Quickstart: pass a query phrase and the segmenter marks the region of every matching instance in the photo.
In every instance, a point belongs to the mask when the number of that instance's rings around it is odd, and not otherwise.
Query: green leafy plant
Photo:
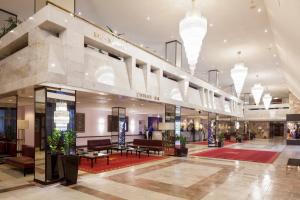
[[[21,21],[13,17],[10,17],[6,20],[3,21],[8,22],[6,24],[1,27],[0,32],[0,38],[1,38],[10,31],[14,29],[16,27],[21,23]]]
[[[225,134],[224,133],[220,133],[218,136],[218,141],[220,142],[224,142],[225,138]]]
[[[185,136],[179,135],[180,136],[176,136],[176,140],[180,141],[180,143],[181,147],[185,147],[187,140]]]
[[[48,142],[50,150],[52,154],[59,153],[64,151],[64,149],[61,145],[62,137],[62,131],[58,130],[59,129],[54,129],[51,135],[48,136]]]
[[[76,135],[75,131],[71,130],[68,130],[64,132],[64,153],[65,155],[69,155],[70,153],[71,148],[75,143],[76,139]]]

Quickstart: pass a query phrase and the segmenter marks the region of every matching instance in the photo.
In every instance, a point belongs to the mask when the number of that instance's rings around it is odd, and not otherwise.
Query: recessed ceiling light
[[[9,31],[12,33],[15,31],[13,30]]]
[[[86,72],[85,75],[86,76],[90,75]]]
[[[215,25],[211,23],[210,22],[209,26],[212,27]]]
[[[107,93],[99,92],[97,93],[100,95],[109,95]]]
[[[31,16],[30,18],[29,16],[29,20],[33,20],[35,18]]]
[[[78,100],[76,103],[80,104],[80,102]]]
[[[140,43],[140,47],[143,47],[145,45],[141,44]]]
[[[150,16],[147,16],[146,19],[148,21],[152,20],[151,19]]]
[[[69,21],[66,19],[63,21],[66,23]]]
[[[69,15],[73,17],[74,16],[73,13],[69,13],[71,14]]]
[[[222,41],[225,43],[227,43],[227,40],[225,39]]]
[[[80,17],[82,14],[82,12],[79,11],[78,14]]]
[[[265,29],[264,32],[267,33],[268,31],[268,29]]]
[[[258,8],[257,11],[259,13],[263,10],[260,8]]]
[[[53,63],[52,62],[51,67],[55,67],[56,65],[57,64]]]
[[[276,57],[278,56],[275,54],[273,54],[274,59]]]

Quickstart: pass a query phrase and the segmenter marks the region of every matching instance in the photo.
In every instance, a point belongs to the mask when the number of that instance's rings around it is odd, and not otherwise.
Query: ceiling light
[[[246,67],[245,67],[244,63],[237,63],[239,64],[235,64],[234,68],[231,69],[231,77],[233,80],[234,85],[237,95],[237,97],[239,97],[242,91],[243,86],[248,72],[248,68]]]
[[[15,31],[13,30],[9,31],[12,33]]]
[[[148,21],[150,21],[151,18],[149,17],[151,16],[147,16],[146,19]]]
[[[30,18],[29,16],[29,20],[33,20],[35,18],[31,16]]]
[[[69,21],[66,19],[63,21],[66,23]]]
[[[278,56],[275,54],[273,54],[274,59],[276,57]]]
[[[80,17],[82,14],[82,12],[79,11],[78,14]]]
[[[187,60],[188,58],[188,63],[190,67],[191,74],[193,75],[197,64],[200,51],[202,46],[202,42],[207,32],[207,19],[201,16],[201,14],[196,10],[195,6],[195,2],[193,0],[193,3],[192,10],[186,13],[186,16],[180,21],[179,28],[180,35],[183,41],[185,49]]]
[[[143,47],[145,45],[141,44],[140,43],[140,47]]]
[[[212,27],[215,25],[211,23],[210,22],[209,26]]]
[[[257,11],[259,13],[263,10],[260,8],[258,8]]]
[[[109,95],[107,93],[99,92],[97,93],[100,95]]]
[[[225,43],[227,43],[227,40],[225,39],[222,41]]]
[[[268,29],[265,29],[264,32],[267,33],[268,31]]]
[[[254,98],[256,106],[257,105],[259,105],[262,94],[264,89],[261,84],[256,84],[251,88],[251,92]]]
[[[52,62],[51,67],[55,67],[56,65],[57,64],[53,63]]]
[[[268,110],[270,106],[272,98],[273,97],[269,94],[265,94],[263,98],[263,101],[265,109]]]
[[[90,75],[86,72],[85,75],[86,76]]]

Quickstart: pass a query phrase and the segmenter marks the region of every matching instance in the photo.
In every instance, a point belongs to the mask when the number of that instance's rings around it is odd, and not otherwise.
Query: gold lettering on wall
[[[157,96],[153,96],[149,94],[141,93],[138,92],[137,94],[136,92],[137,98],[140,98],[152,100],[158,101],[161,99]]]

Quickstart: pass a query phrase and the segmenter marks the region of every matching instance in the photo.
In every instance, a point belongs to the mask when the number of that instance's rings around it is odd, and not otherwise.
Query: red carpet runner
[[[110,155],[109,160],[109,165],[107,165],[106,160],[106,158],[101,158],[97,159],[97,163],[94,164],[93,168],[91,168],[91,165],[90,160],[87,160],[83,158],[81,159],[81,163],[79,167],[80,170],[91,173],[98,173],[106,171],[110,171],[116,169],[122,168],[139,164],[141,164],[153,161],[164,159],[166,157],[158,156],[154,156],[150,155],[149,157],[146,155],[142,155],[142,153],[140,158],[134,154],[132,155],[128,154],[128,157],[126,157],[126,152],[125,154],[124,152],[122,157],[120,153],[118,153]]]
[[[241,149],[221,148],[210,150],[207,151],[194,154],[192,155],[196,156],[225,159],[236,160],[246,161],[264,163],[273,163],[273,161],[277,158],[280,153],[277,152],[267,151],[249,150]]]

